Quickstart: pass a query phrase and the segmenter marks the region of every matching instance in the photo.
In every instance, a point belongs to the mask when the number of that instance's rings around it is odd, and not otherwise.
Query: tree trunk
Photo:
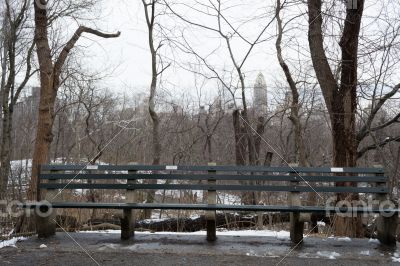
[[[331,120],[333,148],[333,165],[337,167],[352,167],[356,166],[356,146],[355,123],[356,97],[357,75],[357,63],[358,41],[362,16],[364,5],[364,0],[357,0],[357,9],[348,9],[346,15],[344,27],[340,43],[342,53],[341,66],[341,74],[340,87],[337,83],[331,70],[323,48],[322,19],[321,0],[308,0],[309,22],[309,31],[308,35],[311,55],[314,67],[325,101]],[[361,216],[348,218],[344,217],[337,217],[335,225],[335,231],[337,235],[346,235],[355,237],[363,235],[361,223]],[[354,195],[339,193],[337,196],[337,201],[346,199],[350,200],[358,198]],[[350,186],[354,184],[341,182],[336,184],[338,186]]]
[[[235,157],[236,165],[240,166],[241,165],[245,165],[246,163],[245,136],[246,136],[244,127],[243,126],[241,122],[240,115],[240,110],[234,110],[232,114],[233,118],[233,124],[235,139]]]
[[[52,57],[48,39],[47,24],[47,9],[38,7],[35,0],[34,6],[35,8],[35,40],[40,70],[40,82],[41,86],[40,93],[40,99],[38,117],[38,122],[34,147],[32,166],[32,174],[30,188],[28,192],[28,200],[40,200],[40,196],[37,192],[38,174],[40,165],[48,162],[48,155],[51,143],[53,139],[52,129],[54,114],[54,106],[56,93],[53,89],[53,81],[54,77]]]
[[[290,116],[289,118],[293,125],[294,129],[294,138],[296,154],[296,160],[300,166],[307,166],[305,150],[303,137],[302,126],[300,119],[300,109],[299,94],[296,83],[293,78],[290,70],[283,57],[281,45],[283,36],[283,31],[282,20],[280,16],[280,12],[282,8],[280,0],[278,0],[276,10],[276,16],[278,27],[278,34],[276,42],[276,46],[277,54],[278,61],[284,73],[288,83],[292,97],[292,101],[290,107]]]
[[[1,178],[0,199],[6,198],[7,187],[8,185],[8,181],[11,171],[11,167],[10,163],[11,159],[11,150],[12,152],[11,146],[12,138],[11,134],[12,126],[12,111],[8,108],[8,104],[5,104],[3,110],[3,119],[2,132],[1,141],[0,164],[0,174]]]
[[[89,33],[104,38],[114,38],[119,36],[120,32],[113,34],[108,34],[80,25],[71,38],[64,46],[53,64],[52,53],[49,43],[48,34],[48,29],[49,23],[47,15],[47,1],[43,0],[37,0],[33,2],[34,6],[35,34],[35,42],[39,64],[41,89],[40,90],[40,96],[38,122],[32,162],[32,173],[28,195],[28,200],[39,200],[41,196],[37,193],[38,175],[40,165],[48,162],[50,146],[53,139],[52,128],[54,121],[54,110],[57,93],[60,85],[60,77],[62,69],[70,52],[83,33]]]
[[[154,33],[155,7],[156,3],[155,1],[148,3],[144,0],[142,1],[144,8],[146,21],[148,28],[148,42],[150,50],[151,56],[151,60],[152,78],[150,87],[149,106],[149,113],[153,124],[152,135],[153,165],[159,165],[161,157],[161,145],[159,135],[159,128],[160,122],[159,117],[155,109],[155,100],[157,89],[158,76],[159,74],[157,68],[157,50],[154,45],[154,40],[153,31]],[[150,203],[154,202],[155,194],[155,190],[149,190],[147,194],[147,202]],[[152,210],[149,209],[144,211],[145,220],[151,218]],[[149,180],[148,183],[151,184],[157,184],[157,180]],[[151,9],[150,14],[148,9],[149,5]]]
[[[257,119],[257,123],[255,141],[255,150],[256,164],[259,165],[261,161],[261,151],[262,137],[265,131],[265,121],[263,116],[259,116]]]

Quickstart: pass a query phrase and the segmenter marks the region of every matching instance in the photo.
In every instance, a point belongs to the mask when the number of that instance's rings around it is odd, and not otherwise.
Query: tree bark
[[[10,163],[11,159],[11,144],[12,138],[11,134],[12,126],[12,112],[8,108],[8,104],[3,106],[3,120],[2,129],[1,144],[0,163],[1,167],[0,168],[1,183],[0,194],[0,199],[6,198],[7,187],[8,183],[9,176],[11,171],[11,167]]]
[[[357,80],[357,63],[358,41],[362,16],[364,5],[364,0],[357,0],[357,9],[348,9],[346,15],[344,27],[340,43],[342,53],[341,64],[342,69],[341,71],[340,86],[336,81],[330,67],[324,51],[322,29],[322,19],[321,0],[308,0],[309,22],[309,27],[308,36],[311,55],[314,67],[331,120],[333,147],[333,165],[339,167],[352,167],[356,166],[356,157],[357,151],[355,129],[356,92]],[[336,234],[341,235],[358,236],[362,236],[361,216],[353,218],[347,218],[339,217],[336,221]],[[348,199],[355,199],[354,195],[340,193],[337,200]],[[350,186],[354,184],[341,182],[336,184],[338,186]]]
[[[40,165],[48,162],[49,158],[49,152],[50,146],[53,140],[53,136],[52,129],[55,117],[54,108],[58,90],[60,86],[60,77],[62,69],[70,52],[83,33],[89,33],[104,38],[114,38],[119,36],[120,32],[113,34],[108,34],[83,26],[79,26],[72,37],[65,45],[58,56],[53,63],[52,52],[49,44],[48,29],[48,22],[47,9],[42,7],[46,5],[47,1],[43,0],[38,0],[42,6],[40,8],[34,0],[35,40],[40,72],[40,97],[37,129],[33,155],[32,168],[32,173],[28,195],[28,199],[33,200],[40,200],[40,193],[37,193],[38,173]]]

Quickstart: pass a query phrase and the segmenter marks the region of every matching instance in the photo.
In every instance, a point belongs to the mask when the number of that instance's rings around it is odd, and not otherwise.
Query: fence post
[[[215,241],[216,239],[216,211],[214,210],[209,210],[211,211],[206,211],[206,219],[207,237],[207,241]],[[208,190],[207,204],[210,205],[215,205],[216,203],[216,190]],[[207,181],[208,186],[209,185],[215,185],[216,183],[216,170],[210,169],[207,171],[210,176]],[[211,166],[216,166],[216,163],[208,163],[208,166],[213,167]]]
[[[121,219],[121,239],[123,240],[127,240],[134,236],[135,218],[135,210],[133,209],[123,209],[123,216]],[[136,203],[136,194],[134,189],[128,187],[126,191],[126,195],[125,202],[128,203]],[[127,186],[136,184],[136,179],[127,179],[127,183],[129,185]],[[136,174],[138,170],[128,170],[128,174]],[[138,163],[133,163],[134,166]]]
[[[396,245],[396,236],[395,238],[398,216],[398,212],[388,216],[382,216],[383,209],[377,220],[377,237],[380,242],[385,245]],[[389,200],[388,194],[376,193],[375,198],[379,203],[379,209],[381,203]],[[376,182],[376,187],[387,187],[387,182]],[[384,176],[384,171],[381,173],[376,173],[376,176]],[[376,165],[373,167],[379,168],[383,168],[383,165]]]
[[[300,212],[296,211],[298,212],[291,212],[290,215],[290,238],[292,242],[296,243],[296,244],[301,242],[303,238],[304,224],[304,220],[303,222],[300,218]],[[291,191],[289,194],[289,205],[294,207],[301,206],[300,192],[296,191]],[[294,177],[295,181],[291,181],[290,184],[293,188],[299,185],[300,177],[299,178],[297,172],[292,170],[290,171],[290,175]],[[289,164],[289,167],[293,168],[299,166],[296,164]]]
[[[35,214],[36,230],[39,238],[46,238],[55,235],[56,231],[56,211],[48,205],[43,205],[35,209]],[[58,196],[58,190],[54,189],[42,189],[43,193],[39,195],[40,199],[47,201],[47,204],[55,201]],[[47,182],[51,184],[57,183],[57,179],[49,179]],[[39,184],[40,184],[41,172],[41,166],[39,166],[38,175]],[[56,170],[51,170],[50,173],[55,174],[61,172]],[[38,188],[38,193],[40,193],[39,186]]]

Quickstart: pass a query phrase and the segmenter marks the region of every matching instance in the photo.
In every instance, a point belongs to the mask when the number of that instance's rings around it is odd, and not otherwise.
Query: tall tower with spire
[[[256,115],[265,115],[267,112],[267,106],[268,108],[267,101],[267,86],[263,74],[260,72],[257,77],[255,82],[253,94],[253,107]]]

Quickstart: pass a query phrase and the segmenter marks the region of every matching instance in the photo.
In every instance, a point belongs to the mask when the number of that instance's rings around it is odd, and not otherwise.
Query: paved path
[[[69,235],[62,233],[58,233],[55,237],[45,240],[41,240],[35,237],[16,243],[17,248],[13,247],[7,247],[0,249],[0,265],[98,265],[182,265],[278,265],[316,265],[320,266],[337,265],[400,265],[396,258],[400,256],[400,250],[396,248],[382,248],[377,242],[366,239],[324,239],[317,237],[309,237],[305,239],[304,243],[291,252],[293,246],[289,240],[275,237],[240,236],[219,236],[215,243],[208,243],[203,235],[189,235],[137,233],[134,239],[122,243],[119,239],[119,234],[101,233],[73,233]],[[39,248],[43,244],[47,247]]]

